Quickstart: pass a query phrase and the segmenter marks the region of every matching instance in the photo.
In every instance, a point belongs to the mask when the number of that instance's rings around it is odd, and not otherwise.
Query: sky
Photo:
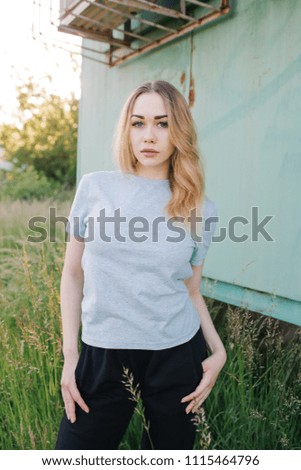
[[[18,104],[16,98],[16,85],[26,81],[27,77],[32,76],[44,86],[46,86],[46,81],[42,79],[49,74],[52,76],[51,91],[63,96],[68,96],[72,90],[76,96],[80,97],[80,70],[81,60],[79,54],[70,54],[70,51],[79,52],[80,38],[69,34],[59,33],[56,26],[51,25],[51,18],[57,23],[59,0],[0,0],[1,7],[0,26],[0,124],[4,122],[14,122],[14,117]],[[53,8],[52,17],[49,10],[52,3]],[[37,39],[33,39],[33,23],[34,25],[34,34]],[[54,44],[65,49],[54,47]]]

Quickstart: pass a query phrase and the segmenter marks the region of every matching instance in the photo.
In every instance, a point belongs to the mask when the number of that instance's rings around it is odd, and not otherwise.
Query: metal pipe
[[[210,9],[217,12],[218,11],[220,11],[211,5],[209,5],[201,1],[197,0],[184,0],[187,2],[192,3],[198,6],[201,6],[205,8]]]
[[[113,28],[125,34],[130,35],[147,42],[151,42],[151,39],[138,35],[137,34],[125,31],[119,28]],[[71,11],[70,15],[81,18],[85,20],[88,20],[96,24],[103,25],[105,26],[105,24],[95,20],[91,20],[91,19],[82,15],[77,15]],[[50,0],[50,20],[51,24],[55,26],[58,30],[60,27],[60,25],[55,23],[53,20],[53,10],[52,6],[53,0]],[[96,50],[91,48],[87,48],[83,46],[78,46],[81,47],[87,50],[95,52],[100,52]],[[37,3],[37,5],[41,8],[43,5],[41,3]],[[36,2],[36,0],[33,0],[34,5]],[[71,45],[73,43],[70,43],[66,42],[66,43]],[[130,49],[134,50],[136,49],[132,48]],[[103,53],[107,55],[107,52]]]
[[[94,33],[89,31],[87,32],[82,30],[82,29],[75,26],[70,27],[66,26],[58,26],[58,31],[69,33],[74,33],[75,29],[78,33],[77,35],[83,37],[87,37],[87,34],[88,33],[91,38],[99,41],[100,39],[104,42],[112,44],[118,47],[123,47],[125,46],[134,51],[135,51],[135,48],[128,46],[122,41],[118,39],[114,38],[111,39],[109,35],[105,33]],[[38,23],[39,29],[39,33],[41,36],[40,23],[40,9],[45,6],[40,3],[38,3],[34,0],[34,3],[38,5],[39,9],[39,19]],[[51,0],[50,5],[50,15],[52,10],[52,0]],[[50,20],[52,24],[52,18],[50,17]],[[72,16],[76,14],[70,13]]]
[[[194,18],[172,9],[160,6],[152,3],[147,0],[131,0],[126,2],[126,4],[131,7],[136,8],[138,7],[139,9],[149,11],[154,11],[162,15],[174,18],[187,20],[191,21],[195,19]],[[109,0],[107,1],[119,4],[123,4],[123,0]],[[148,8],[142,8],[140,4],[144,5]]]
[[[100,59],[96,59],[85,55],[80,52],[73,51],[69,51],[65,48],[62,46],[57,45],[53,43],[51,44],[50,45],[51,47],[55,47],[63,50],[70,53],[71,54],[76,54],[89,59],[108,66],[108,62],[106,60],[106,62]],[[34,38],[32,39],[37,40],[42,44],[43,44],[49,47],[49,43],[41,40],[34,37]]]
[[[59,19],[57,20],[61,20],[60,21],[70,14],[78,5],[79,7],[79,4],[83,3],[83,0],[79,0],[70,8],[65,8],[65,12],[57,18]]]
[[[150,42],[153,41],[149,38],[147,38],[138,34],[133,33],[129,31],[126,31],[126,32],[122,29],[118,27],[114,27],[113,30],[116,30],[121,32],[127,35],[132,36],[136,38],[146,42]],[[97,25],[106,27],[107,25],[103,22],[98,21],[100,20],[96,20],[90,19],[90,18],[83,15],[79,15],[72,13],[71,14],[72,16],[85,20],[89,22]]]
[[[37,41],[47,46],[48,45],[62,49],[71,54],[76,54],[89,59],[95,61],[108,65],[108,60],[106,61],[96,59],[84,54],[80,51],[71,51],[63,46],[59,46],[54,43],[54,41],[65,44],[90,52],[98,54],[108,55],[108,50],[104,51],[100,51],[96,49],[90,48],[81,44],[77,44],[69,42],[64,40],[47,37],[46,35],[41,32],[40,21],[40,9],[45,8],[49,11],[50,17],[50,23],[57,28],[58,27],[53,20],[53,4],[52,0],[51,0],[50,4],[50,8],[45,6],[40,2],[36,0],[33,0],[32,5],[33,9],[32,24],[32,38]],[[38,8],[38,32],[36,35],[35,26],[35,18],[37,9]],[[113,53],[110,53],[112,57],[120,58],[120,56]],[[41,38],[47,39],[44,42]]]
[[[87,4],[88,3],[98,8],[108,10],[128,18],[143,23],[147,24],[151,26],[156,27],[159,29],[165,30],[171,32],[176,32],[177,30],[172,28],[161,25],[148,20],[142,19],[134,15],[123,12],[119,12],[121,11],[104,5],[102,4],[95,3],[89,0],[85,0]]]
[[[97,32],[83,30],[82,28],[73,25],[72,27],[61,25],[58,28],[59,31],[73,34],[77,34],[79,36],[89,38],[94,40],[111,44],[116,46],[117,47],[126,47],[134,51],[135,51],[135,48],[126,45],[122,40],[118,40],[117,38],[113,38],[108,35]]]

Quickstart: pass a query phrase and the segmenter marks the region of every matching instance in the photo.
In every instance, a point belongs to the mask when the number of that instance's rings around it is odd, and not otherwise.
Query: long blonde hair
[[[184,96],[170,83],[162,80],[144,82],[130,94],[121,111],[120,118],[115,131],[113,143],[113,158],[117,165],[118,169],[122,172],[135,174],[135,167],[137,160],[133,153],[130,143],[129,135],[130,131],[130,118],[136,98],[144,93],[158,93],[162,98],[167,109],[169,134],[170,142],[176,147],[171,157],[169,176],[169,180],[172,196],[165,208],[168,217],[183,217],[185,225],[189,227],[187,219],[191,214],[191,210],[195,209],[197,215],[202,215],[202,207],[205,197],[205,178],[204,165],[197,145],[197,134],[193,118]]]

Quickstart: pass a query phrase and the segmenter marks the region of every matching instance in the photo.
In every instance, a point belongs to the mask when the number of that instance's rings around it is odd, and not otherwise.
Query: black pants
[[[138,386],[143,403],[145,416],[150,425],[149,434],[144,428],[140,449],[193,449],[196,432],[196,425],[191,419],[196,415],[192,412],[186,414],[185,409],[190,402],[181,403],[182,398],[195,390],[201,379],[203,372],[201,363],[207,356],[207,350],[201,327],[190,341],[174,347],[161,350],[121,349],[107,349],[83,344],[75,374],[79,390],[90,409],[88,415],[76,404],[76,420],[73,424],[67,419],[65,411],[60,426],[56,449],[98,450],[103,449],[117,449],[131,419],[136,403],[130,399],[131,395],[125,386],[124,367],[133,374],[134,386]],[[152,445],[149,439],[150,434]]]

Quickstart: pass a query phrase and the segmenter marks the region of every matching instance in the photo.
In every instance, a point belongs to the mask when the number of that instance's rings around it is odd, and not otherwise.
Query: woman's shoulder
[[[118,178],[118,172],[115,170],[97,170],[99,171],[94,171],[86,173],[82,175],[81,179],[90,185],[97,184],[99,188],[99,184],[110,183],[115,182]]]
[[[205,219],[212,216],[217,216],[218,212],[218,209],[216,203],[206,195],[205,196],[203,204],[203,214]]]
[[[91,180],[96,180],[110,178],[115,176],[116,172],[115,170],[98,170],[96,171],[88,172],[83,174],[82,177],[83,178]]]

